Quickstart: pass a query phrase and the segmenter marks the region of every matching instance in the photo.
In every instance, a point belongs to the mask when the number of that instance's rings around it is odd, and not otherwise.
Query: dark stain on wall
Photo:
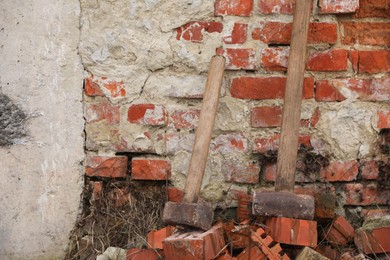
[[[13,145],[19,140],[27,136],[27,131],[25,127],[27,119],[27,116],[25,112],[6,95],[0,93],[0,147]]]

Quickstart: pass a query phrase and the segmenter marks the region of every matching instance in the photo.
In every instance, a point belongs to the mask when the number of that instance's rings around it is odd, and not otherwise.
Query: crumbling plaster
[[[3,97],[2,101],[8,100],[7,105],[1,106],[2,122],[9,126],[8,130],[14,138],[0,146],[0,213],[0,259],[62,259],[65,254],[70,232],[73,228],[79,211],[83,180],[84,139],[83,134],[84,123],[82,105],[82,66],[78,55],[80,6],[78,0],[63,0],[55,1],[45,0],[17,1],[0,1],[0,92]]]

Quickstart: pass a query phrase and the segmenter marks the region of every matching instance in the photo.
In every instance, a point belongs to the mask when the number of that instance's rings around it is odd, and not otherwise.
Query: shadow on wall
[[[5,94],[0,93],[0,147],[8,146],[22,142],[22,139],[27,136],[27,131],[25,127],[27,119],[26,113]]]

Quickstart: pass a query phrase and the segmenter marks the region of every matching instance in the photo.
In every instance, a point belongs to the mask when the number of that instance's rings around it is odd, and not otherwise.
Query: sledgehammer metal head
[[[171,202],[166,202],[163,213],[163,222],[167,225],[176,225],[195,228],[206,230],[210,229],[212,225],[214,216],[214,210],[209,204],[205,203],[187,203],[183,202],[179,203]]]
[[[287,192],[266,191],[256,190],[253,194],[253,200],[252,213],[255,215],[267,216],[272,217],[280,217],[312,220],[314,217],[315,205],[313,197],[308,195],[297,195],[293,193]]]

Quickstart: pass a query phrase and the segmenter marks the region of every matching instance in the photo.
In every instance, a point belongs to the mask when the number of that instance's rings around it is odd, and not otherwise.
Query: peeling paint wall
[[[36,0],[32,1],[1,1],[0,6],[0,93],[0,210],[1,214],[0,229],[0,259],[60,259],[64,258],[70,232],[74,226],[80,205],[80,197],[83,183],[82,170],[84,137],[83,132],[84,124],[82,106],[82,66],[78,55],[80,6],[78,1],[71,0],[61,1]]]

